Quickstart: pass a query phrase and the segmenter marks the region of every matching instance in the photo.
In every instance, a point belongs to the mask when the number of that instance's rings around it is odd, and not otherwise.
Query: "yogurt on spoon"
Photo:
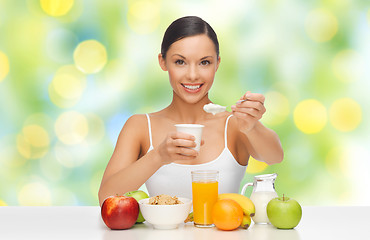
[[[226,106],[217,105],[217,104],[210,103],[205,105],[204,104],[203,110],[208,113],[212,113],[214,115],[218,113],[225,112],[226,110]],[[241,103],[245,101],[248,101],[246,100],[238,100],[237,103]]]
[[[205,105],[204,104],[203,110],[208,113],[212,113],[214,115],[218,113],[225,112],[226,110],[226,106],[217,105],[217,104],[210,103]]]

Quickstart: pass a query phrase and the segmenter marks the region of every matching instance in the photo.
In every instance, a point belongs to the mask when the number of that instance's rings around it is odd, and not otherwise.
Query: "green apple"
[[[124,196],[131,197],[135,198],[137,202],[138,201],[142,199],[149,198],[148,194],[141,190],[133,190],[135,191],[131,191],[124,194]],[[140,211],[136,223],[141,223],[145,221],[144,217],[142,215]]]
[[[302,215],[302,209],[299,203],[295,200],[290,198],[283,195],[283,197],[278,197],[270,200],[266,208],[268,218],[271,223],[276,227],[280,229],[291,229],[297,226],[301,219]]]

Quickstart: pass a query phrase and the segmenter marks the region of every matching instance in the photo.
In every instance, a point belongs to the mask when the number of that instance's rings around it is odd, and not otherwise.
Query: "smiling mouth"
[[[183,87],[189,90],[196,90],[200,88],[202,85],[203,87],[203,84],[191,85],[185,84],[181,84]]]

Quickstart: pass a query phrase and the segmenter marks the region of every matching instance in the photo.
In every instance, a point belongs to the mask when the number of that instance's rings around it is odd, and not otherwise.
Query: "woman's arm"
[[[149,141],[147,136],[148,134],[148,129],[144,127],[147,123],[145,116],[141,115],[134,115],[127,120],[120,134],[114,151],[104,173],[98,194],[100,206],[106,197],[118,194],[121,195],[129,191],[136,190],[148,180],[162,165],[167,164],[175,160],[184,160],[196,158],[197,152],[190,148],[195,146],[194,137],[184,133],[170,132],[160,145],[147,153],[141,153],[142,149],[142,144],[145,140]],[[143,157],[139,158],[140,154]]]
[[[134,115],[127,120],[119,135],[115,149],[105,170],[98,194],[100,206],[106,197],[117,194],[121,195],[129,191],[138,189],[156,170],[160,168],[161,163],[154,152],[152,151],[142,157],[143,158],[138,159],[141,149],[141,145],[144,133],[143,128],[145,121],[144,117],[139,115]]]
[[[278,136],[273,130],[266,128],[261,122],[257,122],[255,126],[248,132],[244,133],[248,139],[249,145],[248,150],[252,157],[256,159],[264,162],[270,165],[282,162],[284,155],[283,150]]]
[[[278,135],[272,130],[267,128],[259,121],[262,117],[266,110],[264,106],[265,97],[261,94],[247,92],[241,99],[245,101],[232,106],[233,114],[236,118],[239,131],[244,135],[244,145],[248,150],[249,154],[254,158],[258,160],[263,161],[270,165],[272,164],[279,163],[283,160],[283,150]]]

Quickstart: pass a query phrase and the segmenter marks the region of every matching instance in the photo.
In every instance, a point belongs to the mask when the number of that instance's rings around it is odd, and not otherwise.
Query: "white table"
[[[159,230],[155,229],[149,224],[138,224],[127,230],[111,230],[106,227],[101,219],[99,207],[76,207],[0,207],[0,239],[48,239],[52,240],[57,239],[66,239],[70,240],[77,239],[81,240],[85,239],[128,240],[134,239],[163,240],[167,239],[200,240],[208,239],[217,240],[236,240],[241,239],[246,240],[250,239],[257,240],[271,239],[272,240],[298,240],[331,239],[339,240],[370,239],[370,206],[362,207],[303,207],[303,216],[299,225],[294,230],[279,230],[270,225],[252,225],[248,230],[240,229],[233,231],[220,231],[215,228],[201,229],[194,227],[190,223],[181,225],[177,230]]]

